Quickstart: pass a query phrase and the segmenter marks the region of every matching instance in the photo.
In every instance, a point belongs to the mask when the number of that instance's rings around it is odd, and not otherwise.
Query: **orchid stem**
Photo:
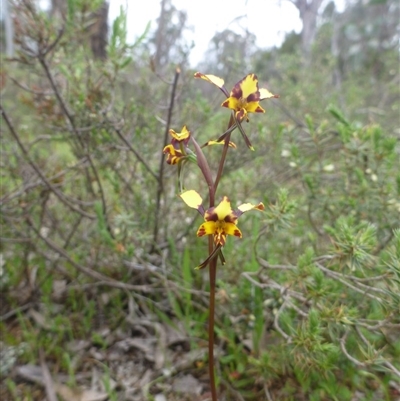
[[[217,262],[218,258],[215,258],[210,261],[209,268],[210,291],[209,306],[209,313],[208,336],[208,349],[209,357],[208,362],[210,382],[212,401],[217,401],[217,394],[215,381],[214,368],[214,331],[215,309],[215,300],[216,282],[216,278]],[[213,251],[214,246],[212,237],[210,235],[209,240],[209,254]]]

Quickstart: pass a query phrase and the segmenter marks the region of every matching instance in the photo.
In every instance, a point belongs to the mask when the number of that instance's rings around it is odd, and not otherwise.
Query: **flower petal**
[[[229,108],[233,110],[239,110],[241,107],[241,102],[239,101],[240,97],[239,98],[233,97],[235,96],[231,96],[225,100],[221,105],[223,107]]]
[[[254,102],[251,102],[247,103],[245,109],[246,107],[247,112],[260,112],[265,113],[265,110],[260,106],[258,101]]]
[[[241,95],[237,98],[241,97],[250,101],[256,101],[260,100],[259,93],[258,83],[258,79],[256,75],[254,74],[249,74],[236,84],[232,92],[235,91],[235,88],[240,87],[240,91]],[[252,96],[252,98],[248,99],[249,96]],[[231,93],[231,96],[233,96],[233,93]]]
[[[224,231],[225,235],[230,235],[242,238],[242,234],[240,230],[236,225],[236,224],[229,222],[224,222]]]
[[[190,131],[188,130],[186,125],[184,125],[181,132],[178,133],[176,132],[172,129],[169,130],[170,135],[177,141],[180,142],[185,140],[189,138],[190,136]]]
[[[203,74],[199,72],[196,72],[194,75],[195,78],[200,78],[205,80],[215,85],[219,88],[223,88],[224,82],[224,80],[223,79],[213,75],[207,74]]]
[[[164,147],[163,152],[165,154],[167,154],[167,163],[173,165],[178,163],[181,159],[185,157],[185,156],[180,150],[175,148],[174,145],[171,144]]]
[[[237,237],[241,238],[242,234],[238,227],[234,223],[230,222],[220,221],[216,221],[218,222],[207,222],[203,224],[212,223],[214,226],[214,244],[224,246],[226,242],[226,239],[227,235],[237,236]]]
[[[209,141],[201,147],[203,147],[213,145],[224,145],[225,142],[223,140],[219,141],[212,140],[210,141]],[[235,149],[237,148],[236,144],[234,142],[230,141],[228,146]]]
[[[194,190],[189,190],[184,192],[179,195],[184,202],[190,207],[196,209],[202,214],[203,214],[202,199],[200,195]]]
[[[260,100],[271,98],[278,98],[279,96],[280,95],[275,95],[271,93],[271,92],[264,88],[260,88],[259,90],[260,94]]]
[[[239,206],[236,212],[236,213],[238,216],[238,217],[242,214],[250,210],[251,210],[255,209],[261,211],[265,210],[265,207],[263,203],[261,202],[257,205],[255,205],[250,203],[246,203]]]
[[[206,221],[236,221],[236,217],[233,213],[229,199],[225,196],[224,195],[223,199],[217,207],[213,207],[207,210],[205,213],[204,217]]]
[[[205,235],[214,235],[216,230],[216,223],[213,221],[206,221],[200,226],[197,232],[197,236],[200,237],[204,236]]]

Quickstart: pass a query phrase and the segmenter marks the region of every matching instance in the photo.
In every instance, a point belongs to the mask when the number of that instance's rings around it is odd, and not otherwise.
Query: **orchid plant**
[[[216,194],[229,148],[237,148],[230,140],[232,132],[237,128],[240,132],[247,146],[250,150],[254,149],[242,125],[244,121],[249,122],[249,113],[266,113],[260,104],[261,100],[278,97],[267,90],[258,86],[258,77],[254,74],[249,74],[237,83],[229,93],[224,86],[224,80],[213,75],[209,75],[196,72],[193,77],[208,81],[219,88],[226,97],[221,106],[232,110],[226,131],[216,139],[210,140],[201,146],[197,143],[193,134],[185,124],[179,133],[170,128],[171,141],[163,150],[168,164],[178,166],[179,197],[190,207],[196,209],[204,219],[197,231],[197,237],[208,236],[208,256],[195,269],[202,269],[209,266],[210,291],[209,308],[209,325],[208,340],[210,386],[213,401],[217,401],[217,394],[214,373],[214,324],[215,302],[216,276],[217,263],[219,259],[223,266],[226,262],[222,250],[229,235],[241,238],[242,234],[237,225],[238,218],[244,213],[251,210],[263,211],[265,206],[261,202],[257,204],[245,203],[233,210],[228,197],[224,195],[220,203],[215,207],[215,200]],[[208,192],[209,204],[207,210],[203,205],[203,199],[199,193],[194,190],[184,190],[182,179],[182,168],[188,162],[192,162],[197,164],[208,186]],[[217,171],[213,174],[201,148],[217,144],[223,145],[222,151]]]

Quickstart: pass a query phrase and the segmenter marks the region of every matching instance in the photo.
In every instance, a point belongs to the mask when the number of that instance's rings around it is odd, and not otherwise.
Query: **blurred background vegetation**
[[[265,202],[266,213],[246,216],[241,222],[243,240],[229,239],[225,252],[228,263],[218,273],[216,332],[217,377],[221,400],[400,400],[400,75],[399,66],[400,6],[397,0],[351,0],[340,14],[333,2],[294,0],[304,25],[301,34],[289,33],[280,48],[257,49],[253,33],[227,30],[215,33],[203,61],[197,66],[188,65],[191,46],[185,39],[186,13],[174,7],[173,0],[162,0],[156,29],[148,29],[133,43],[128,41],[124,10],[109,27],[107,23],[108,4],[101,0],[52,0],[50,9],[44,12],[33,0],[8,1],[1,28],[1,151],[0,236],[1,343],[0,395],[2,400],[131,400],[207,400],[207,272],[193,270],[207,252],[207,242],[194,236],[200,219],[177,198],[176,168],[166,165],[161,151],[169,128],[179,130],[186,123],[200,144],[224,132],[228,110],[220,110],[221,93],[209,84],[192,79],[195,70],[223,77],[228,89],[248,73],[256,72],[262,85],[281,97],[262,104],[267,113],[253,117],[245,129],[256,151],[250,153],[239,135],[233,138],[239,148],[229,154],[219,196],[228,195],[235,206],[243,201]],[[186,185],[206,195],[206,187],[196,169],[186,169]],[[205,149],[211,165],[215,165],[217,149]]]

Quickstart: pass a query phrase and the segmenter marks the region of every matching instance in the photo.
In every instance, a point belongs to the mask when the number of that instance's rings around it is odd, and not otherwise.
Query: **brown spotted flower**
[[[277,98],[278,96],[271,93],[271,92],[264,88],[259,89],[258,84],[258,77],[254,74],[249,74],[237,83],[229,94],[224,86],[224,80],[213,75],[196,72],[194,76],[205,80],[215,85],[224,93],[227,98],[220,106],[229,108],[235,111],[236,118],[240,123],[245,119],[249,122],[248,113],[260,112],[264,113],[265,111],[259,104],[260,101],[270,98]]]
[[[250,203],[241,204],[237,209],[233,210],[229,200],[225,195],[219,205],[205,210],[202,205],[202,198],[195,190],[189,190],[182,193],[180,196],[185,203],[190,207],[198,210],[200,214],[204,217],[204,221],[199,228],[196,236],[201,237],[205,235],[212,235],[216,246],[213,253],[197,268],[202,268],[206,266],[209,261],[219,253],[219,249],[225,245],[227,234],[241,238],[242,234],[240,230],[237,226],[237,220],[242,214],[250,210],[255,209],[260,211],[264,210],[264,205],[260,202],[257,206]]]
[[[173,165],[178,163],[182,160],[188,157],[187,149],[187,145],[189,141],[190,137],[190,132],[185,124],[183,127],[181,132],[176,132],[172,129],[169,130],[170,135],[172,136],[171,143],[163,148],[163,153],[167,155],[167,163]]]
[[[260,106],[259,102],[264,99],[278,97],[265,89],[259,89],[258,84],[258,77],[254,74],[249,74],[236,84],[230,93],[230,96],[222,104],[223,107],[229,108],[235,111],[235,116],[238,121],[241,122],[245,119],[249,121],[248,113],[265,113],[265,110]]]
[[[168,145],[163,149],[163,153],[167,155],[167,159],[166,160],[168,164],[172,165],[176,164],[184,158],[187,156],[180,150],[180,149],[179,145],[175,145],[172,144]]]
[[[248,147],[253,150],[253,148],[241,125],[242,120],[249,121],[248,113],[263,113],[266,111],[259,105],[260,101],[270,98],[276,98],[279,96],[273,94],[265,88],[259,88],[258,83],[258,77],[254,74],[249,74],[246,76],[235,85],[229,94],[224,85],[224,80],[215,76],[198,72],[194,74],[195,78],[201,78],[217,86],[224,94],[228,98],[220,105],[233,110],[235,114],[235,119],[242,135],[245,140]],[[229,132],[235,127],[231,127],[228,131],[221,136],[217,141],[218,142],[222,141]]]
[[[187,127],[188,126],[184,125],[181,132],[178,133],[176,132],[172,129],[169,130],[169,132],[172,137],[171,143],[182,142],[183,142],[186,146],[188,142],[190,137],[190,132]]]

